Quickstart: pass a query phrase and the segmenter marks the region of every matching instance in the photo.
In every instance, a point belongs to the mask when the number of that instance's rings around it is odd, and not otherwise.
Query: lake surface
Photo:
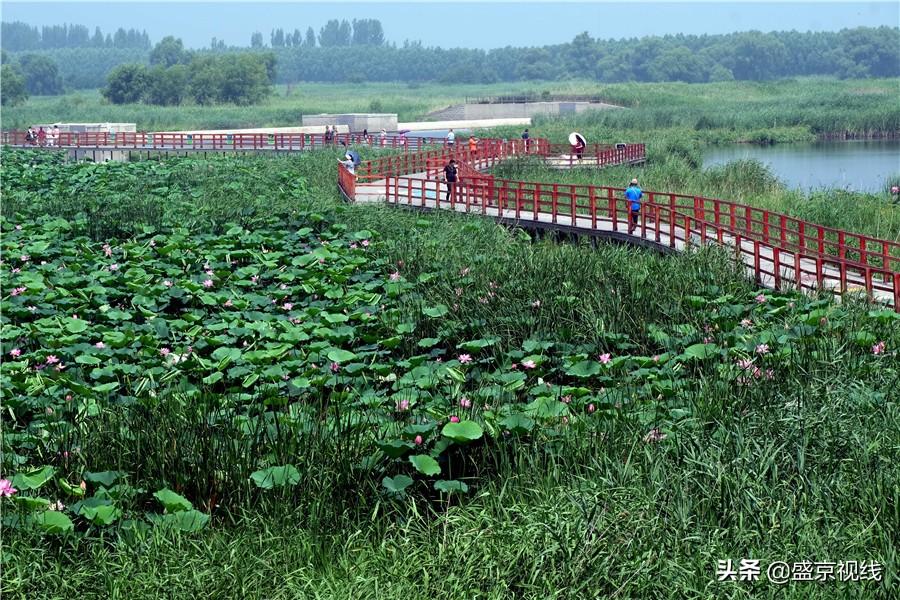
[[[743,159],[756,159],[768,166],[779,180],[791,188],[799,188],[805,191],[835,188],[864,192],[879,192],[883,190],[888,177],[900,174],[900,141],[849,141],[841,142],[796,143],[765,146],[738,144],[710,148],[704,154],[703,162],[705,167]]]

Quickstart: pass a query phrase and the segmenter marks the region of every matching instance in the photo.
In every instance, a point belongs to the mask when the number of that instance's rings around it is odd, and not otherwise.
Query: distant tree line
[[[0,53],[0,62],[2,62],[2,85],[0,85],[0,100],[3,106],[14,106],[24,101],[30,95],[57,95],[63,93],[63,83],[56,63],[47,57],[37,53],[24,53],[17,56],[15,60],[11,60],[11,56],[3,49]]]
[[[84,25],[48,25],[40,28],[16,21],[18,22],[3,22],[0,32],[0,45],[4,50],[13,51],[46,50],[64,48],[91,48],[148,49],[152,46],[147,31],[119,28],[113,33],[103,33],[98,26],[93,33]]]
[[[155,105],[178,105],[187,100],[204,105],[219,103],[247,105],[259,102],[270,94],[275,75],[275,56],[270,52],[252,53],[198,54],[185,50],[181,40],[170,36],[160,41],[149,54],[149,67],[142,64],[127,64],[116,66],[110,73],[102,93],[109,102],[118,104],[142,102]]]
[[[676,35],[600,41],[583,32],[568,43],[538,47],[506,47],[488,51],[471,49],[427,47],[418,42],[386,43],[380,21],[370,20],[331,20],[316,34],[312,28],[272,29],[266,41],[260,32],[253,33],[250,48],[229,47],[215,37],[208,48],[193,52],[195,56],[237,54],[267,50],[274,54],[278,64],[277,83],[308,81],[337,82],[390,81],[460,83],[491,83],[501,81],[587,79],[604,82],[765,80],[802,76],[833,76],[843,78],[900,77],[900,28],[892,27],[846,29],[838,32],[746,32],[721,35]],[[60,48],[36,52],[56,62],[65,88],[102,88],[111,69],[123,63],[153,64],[150,51],[131,48]],[[13,52],[14,63],[21,53]]]

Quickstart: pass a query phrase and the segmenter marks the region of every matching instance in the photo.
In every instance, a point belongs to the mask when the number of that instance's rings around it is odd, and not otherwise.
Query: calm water
[[[704,166],[712,166],[743,159],[756,159],[767,165],[778,178],[789,187],[810,190],[836,188],[866,192],[883,191],[887,177],[900,174],[900,141],[851,141],[847,142],[828,142],[763,146],[740,144],[711,148],[704,155]]]

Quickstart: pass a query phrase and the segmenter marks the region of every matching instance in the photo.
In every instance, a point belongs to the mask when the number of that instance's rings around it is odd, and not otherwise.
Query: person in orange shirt
[[[477,152],[477,142],[476,138],[472,135],[470,135],[468,142],[468,146],[470,154],[476,154]]]

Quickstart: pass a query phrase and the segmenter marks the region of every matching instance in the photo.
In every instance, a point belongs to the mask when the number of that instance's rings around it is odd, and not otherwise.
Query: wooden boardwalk
[[[795,249],[785,248],[692,216],[688,211],[650,202],[644,202],[639,223],[633,234],[628,234],[628,216],[624,200],[616,198],[613,202],[622,204],[620,211],[596,204],[591,211],[573,201],[569,204],[557,200],[553,207],[527,193],[524,199],[508,193],[514,187],[502,185],[516,182],[461,183],[447,200],[447,185],[434,178],[427,170],[401,176],[393,176],[354,184],[353,201],[367,203],[379,203],[421,210],[448,210],[491,218],[507,225],[531,229],[551,230],[582,236],[599,237],[669,251],[688,251],[710,245],[728,248],[743,265],[747,273],[762,286],[774,289],[826,290],[838,294],[857,291],[880,303],[897,306],[897,294],[900,289],[900,274],[875,267],[855,267],[845,261],[821,256],[809,256]],[[473,168],[483,170],[495,162],[488,158],[471,162]],[[567,197],[564,190],[559,196]]]

